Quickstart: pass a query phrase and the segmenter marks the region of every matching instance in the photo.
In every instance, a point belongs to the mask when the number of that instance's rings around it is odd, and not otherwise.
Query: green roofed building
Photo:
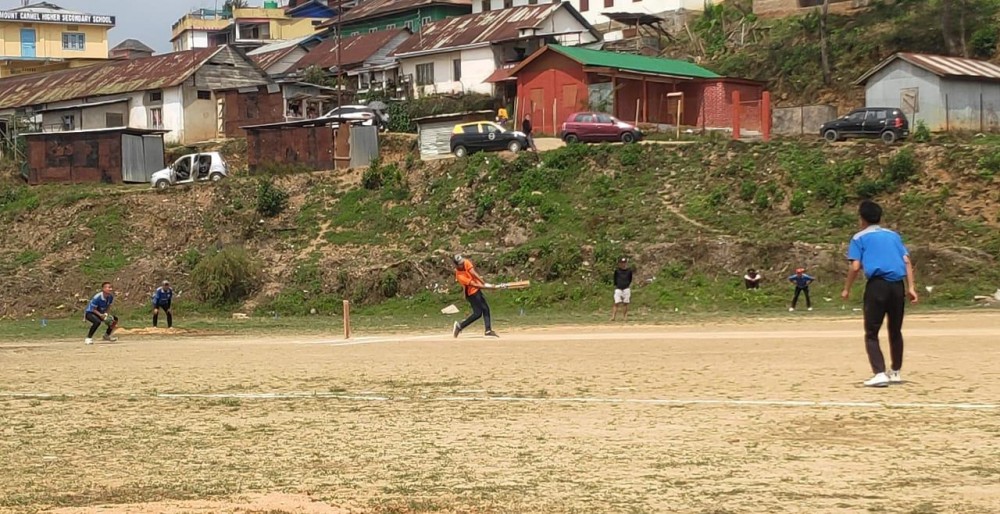
[[[750,131],[760,130],[762,124],[761,101],[764,90],[763,83],[744,79],[724,77],[708,69],[686,61],[548,44],[502,75],[494,74],[491,81],[516,87],[517,115],[531,114],[536,127],[543,132],[555,134],[570,115],[582,111],[607,112],[620,119],[639,123],[676,124],[679,106],[682,126],[725,129],[733,126],[733,93],[738,94],[741,105],[741,126]]]

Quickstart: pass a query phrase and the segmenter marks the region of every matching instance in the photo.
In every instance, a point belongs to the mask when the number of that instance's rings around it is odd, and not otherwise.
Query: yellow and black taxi
[[[450,140],[450,148],[452,153],[458,157],[462,157],[472,153],[483,151],[501,151],[506,150],[516,153],[528,146],[527,137],[523,132],[507,130],[496,123],[484,121],[459,124],[454,127]]]

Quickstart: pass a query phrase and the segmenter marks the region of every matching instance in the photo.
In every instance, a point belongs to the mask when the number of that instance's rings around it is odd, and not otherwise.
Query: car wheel
[[[510,152],[515,153],[519,152],[522,148],[521,142],[517,141],[511,141],[507,147]]]
[[[895,133],[891,130],[887,130],[882,133],[880,137],[882,141],[886,144],[891,144],[895,142],[897,138]]]
[[[828,142],[832,143],[838,141],[840,138],[838,133],[836,130],[830,129],[825,132],[823,138]]]
[[[467,156],[468,153],[466,148],[463,146],[459,145],[454,148],[453,152],[455,156],[460,158],[463,157]]]
[[[621,141],[626,144],[631,143],[635,141],[635,135],[631,132],[623,132],[620,137]]]
[[[571,144],[579,142],[579,137],[575,134],[568,134],[564,137],[564,141],[568,144]]]
[[[224,176],[220,173],[214,173],[210,175],[209,179],[213,182],[217,182],[221,180]]]
[[[169,188],[169,181],[165,180],[166,179],[161,179],[155,183],[155,188],[158,190],[163,191]]]

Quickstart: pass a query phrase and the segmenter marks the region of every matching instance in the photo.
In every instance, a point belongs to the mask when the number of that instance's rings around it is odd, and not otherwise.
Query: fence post
[[[761,121],[762,137],[765,142],[770,141],[772,119],[771,112],[771,100],[769,91],[765,91],[762,93],[761,106],[761,114],[762,119]]]
[[[739,89],[732,92],[732,112],[733,118],[732,122],[733,128],[732,138],[735,140],[740,140],[740,98]]]

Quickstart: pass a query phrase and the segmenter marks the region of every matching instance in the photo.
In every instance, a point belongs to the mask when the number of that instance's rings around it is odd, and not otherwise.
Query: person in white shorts
[[[623,321],[627,321],[628,308],[631,300],[631,285],[633,278],[633,271],[629,266],[627,257],[623,257],[618,260],[618,265],[614,272],[614,283],[615,287],[613,312],[611,322],[616,320],[619,308],[621,308],[623,315]]]

